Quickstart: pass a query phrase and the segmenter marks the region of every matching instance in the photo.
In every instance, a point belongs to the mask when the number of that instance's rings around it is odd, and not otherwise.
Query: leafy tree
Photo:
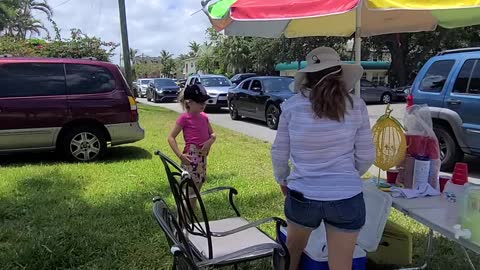
[[[388,49],[392,59],[389,73],[390,83],[394,86],[406,85],[412,82],[419,70],[428,59],[442,50],[449,49],[477,46],[480,41],[480,27],[470,27],[454,29],[449,29],[439,28],[435,31],[429,32],[393,34],[378,36],[365,39],[363,45],[365,47],[380,51],[381,50]]]
[[[18,56],[33,57],[31,56],[42,57],[73,58],[94,57],[102,61],[108,61],[119,44],[111,42],[107,42],[95,37],[90,37],[84,34],[78,29],[71,29],[71,38],[65,39],[44,40],[42,39],[24,39],[17,37],[5,36],[0,38],[0,54],[10,54],[14,56]]]
[[[17,9],[19,8],[20,2],[21,1],[15,0],[2,0],[4,1],[0,1],[0,35],[8,25],[12,19],[13,19],[16,14]]]
[[[139,63],[135,64],[134,68],[135,70],[135,74],[137,78],[151,78],[160,77],[163,71],[163,67],[162,65],[157,63],[148,62],[146,63]]]
[[[349,59],[350,57],[347,53],[346,48],[347,38],[339,37],[310,37],[296,38],[288,39],[283,36],[280,40],[279,51],[279,55],[277,59],[280,62],[290,62],[297,61],[300,68],[300,61],[305,60],[306,55],[312,50],[318,47],[322,46],[331,47],[335,49],[340,55],[342,59]]]

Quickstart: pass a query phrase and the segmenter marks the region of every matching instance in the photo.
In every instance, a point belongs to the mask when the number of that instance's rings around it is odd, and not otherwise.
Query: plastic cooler
[[[366,224],[362,229],[355,249],[352,270],[365,270],[367,261],[367,252],[375,252],[382,238],[384,229],[391,211],[392,199],[390,195],[378,190],[374,185],[364,184],[364,196],[366,207]],[[328,249],[324,224],[322,223],[320,227],[313,231],[310,237],[301,260],[300,269],[305,270],[328,270]],[[280,231],[280,240],[285,241],[287,233],[286,228],[282,227]]]

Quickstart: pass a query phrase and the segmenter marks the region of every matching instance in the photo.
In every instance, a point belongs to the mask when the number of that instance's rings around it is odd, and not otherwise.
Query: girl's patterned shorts
[[[192,144],[185,147],[184,152],[192,157],[192,164],[182,164],[182,168],[187,171],[188,171],[191,176],[193,181],[197,187],[201,186],[206,180],[207,166],[207,156],[202,152],[200,147]]]

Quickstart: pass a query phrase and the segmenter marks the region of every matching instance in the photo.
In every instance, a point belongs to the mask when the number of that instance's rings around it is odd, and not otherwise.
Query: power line
[[[58,5],[52,8],[54,9],[59,7],[65,4],[66,4],[72,0],[66,0],[64,1]]]

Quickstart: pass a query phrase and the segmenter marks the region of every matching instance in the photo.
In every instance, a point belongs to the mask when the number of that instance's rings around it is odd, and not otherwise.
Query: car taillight
[[[135,100],[132,96],[128,96],[129,104],[130,104],[131,118],[131,122],[137,122],[138,120],[138,113],[137,104]]]
[[[407,97],[407,107],[410,107],[414,105],[414,101],[412,93],[411,95],[410,93]]]

